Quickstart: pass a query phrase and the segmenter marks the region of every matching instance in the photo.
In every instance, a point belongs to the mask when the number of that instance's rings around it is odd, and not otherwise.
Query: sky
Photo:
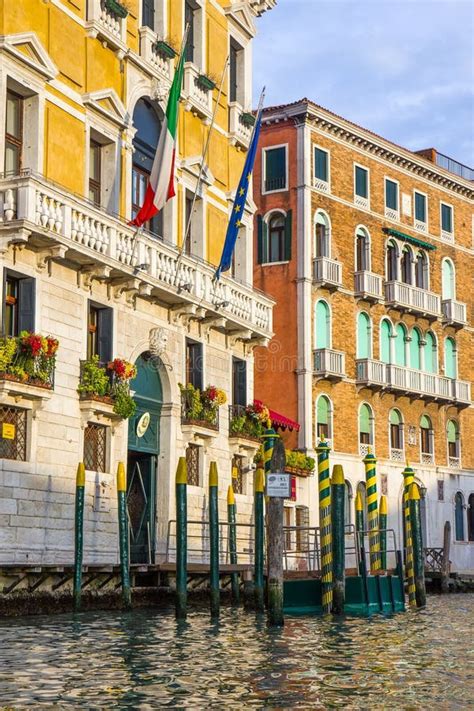
[[[265,106],[291,102],[304,97],[410,150],[432,147],[462,163],[474,168],[474,0],[277,0],[277,6],[256,20],[258,32],[254,45],[254,106],[262,86],[266,85]]]

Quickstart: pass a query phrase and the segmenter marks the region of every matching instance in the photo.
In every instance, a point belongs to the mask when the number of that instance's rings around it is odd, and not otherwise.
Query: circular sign
[[[150,424],[151,418],[149,412],[145,412],[140,418],[137,423],[136,428],[136,434],[139,438],[143,437],[147,430]]]

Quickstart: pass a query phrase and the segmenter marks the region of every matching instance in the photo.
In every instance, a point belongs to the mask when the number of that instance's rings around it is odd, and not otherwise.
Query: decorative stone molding
[[[37,259],[37,268],[40,272],[46,270],[50,263],[54,259],[64,259],[67,252],[67,248],[63,245],[57,245],[48,249],[40,250],[36,253]]]
[[[96,264],[84,267],[82,269],[78,274],[79,285],[88,290],[91,286],[93,280],[104,281],[109,278],[111,270],[110,267],[103,265]]]
[[[58,75],[59,71],[51,59],[34,32],[24,32],[0,37],[0,52],[4,51],[11,55],[18,61],[34,70],[48,80],[52,80]]]

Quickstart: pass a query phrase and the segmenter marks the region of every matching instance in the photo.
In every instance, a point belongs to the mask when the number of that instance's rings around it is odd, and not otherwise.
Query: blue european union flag
[[[232,261],[232,257],[239,230],[242,224],[241,220],[244,210],[249,186],[250,178],[253,170],[260,131],[262,112],[260,108],[257,118],[250,146],[247,155],[242,175],[238,187],[231,216],[229,222],[220,263],[215,274],[215,279],[219,279],[221,273],[230,269]]]

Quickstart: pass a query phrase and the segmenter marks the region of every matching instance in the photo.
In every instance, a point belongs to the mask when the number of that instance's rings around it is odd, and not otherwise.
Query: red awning
[[[269,412],[273,427],[276,429],[279,428],[283,430],[287,429],[290,431],[294,430],[299,431],[300,427],[299,423],[290,419],[283,415],[269,408]],[[255,400],[255,403],[259,405],[263,404],[261,401]]]

